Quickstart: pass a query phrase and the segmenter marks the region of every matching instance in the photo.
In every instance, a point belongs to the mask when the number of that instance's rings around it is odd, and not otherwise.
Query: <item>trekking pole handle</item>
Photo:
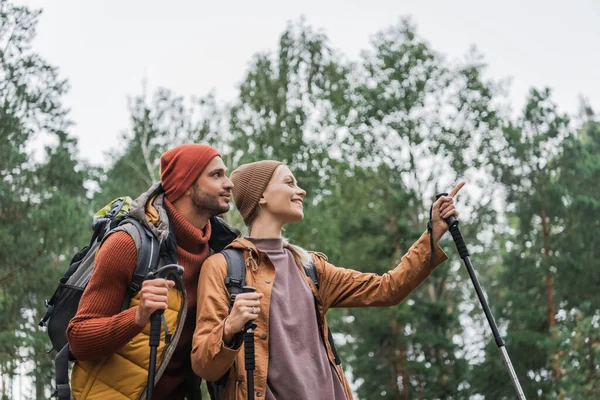
[[[453,227],[458,225],[458,220],[452,215],[445,219],[445,220],[448,225],[451,230]],[[435,200],[437,201],[440,197],[444,196],[448,196],[448,193],[440,193],[435,196]]]
[[[183,276],[184,269],[181,265],[175,264],[169,264],[149,273],[148,274],[146,279],[150,279],[165,278],[170,274],[174,274],[179,277]]]
[[[448,224],[449,228],[453,228],[454,226],[458,225],[459,221],[453,216],[449,216],[449,217],[445,219],[446,223]]]
[[[255,370],[255,360],[254,337],[254,331],[257,326],[252,319],[244,324],[244,342],[245,348],[244,352],[245,358],[245,366],[246,370],[251,371]],[[251,293],[256,292],[255,287],[245,286],[241,289],[243,293]]]
[[[253,332],[253,331],[256,327],[257,326],[253,320],[249,320],[244,326],[244,332]],[[252,293],[256,292],[256,288],[249,286],[243,286],[242,289],[242,293]]]
[[[160,344],[161,324],[161,320],[164,310],[156,310],[151,314],[150,319],[149,345],[149,346],[154,347],[158,347]]]
[[[158,347],[160,343],[161,323],[162,315],[164,314],[164,310],[160,309],[153,312],[150,317],[150,324],[149,345],[152,347]],[[155,271],[148,273],[147,279],[166,278],[170,275],[175,274],[178,279],[182,276],[184,271],[183,267],[177,264],[170,264],[162,267]]]
[[[459,229],[459,221],[453,216],[446,218],[445,220],[449,227],[449,230],[452,236],[460,256],[464,260],[469,256],[469,252],[466,245],[463,237]]]
[[[458,227],[459,223],[455,216],[452,215],[444,219],[448,226],[451,234],[454,240],[459,252],[460,257],[463,259],[469,256],[468,251]],[[435,196],[436,201],[443,196],[448,196],[448,193],[440,193]],[[430,211],[430,224],[431,222],[431,213],[432,208]],[[431,243],[433,253],[433,240]]]
[[[242,292],[245,293],[251,293],[256,292],[256,289],[254,287],[250,286],[243,286],[242,288]]]

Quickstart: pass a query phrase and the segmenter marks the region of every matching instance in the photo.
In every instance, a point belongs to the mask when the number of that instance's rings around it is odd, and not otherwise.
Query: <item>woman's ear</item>
[[[265,205],[267,202],[263,194],[258,202],[259,205]]]

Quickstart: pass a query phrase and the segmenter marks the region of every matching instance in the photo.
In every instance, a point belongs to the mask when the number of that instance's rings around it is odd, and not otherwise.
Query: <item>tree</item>
[[[568,398],[597,398],[600,394],[600,300],[597,294],[597,289],[600,284],[600,272],[594,267],[600,254],[598,249],[600,245],[595,234],[600,226],[600,213],[599,191],[597,183],[600,178],[600,120],[589,106],[582,103],[582,125],[578,132],[567,139],[564,144],[563,160],[558,180],[559,184],[564,188],[562,200],[563,207],[561,215],[564,227],[556,244],[558,255],[561,259],[561,267],[556,274],[561,286],[557,289],[557,304],[561,305],[557,313],[558,326],[557,330],[558,350],[561,372],[559,383],[562,393]]]
[[[305,203],[305,211],[316,223],[318,210],[315,206],[329,193],[335,169],[344,157],[334,145],[335,137],[331,134],[347,117],[349,110],[349,97],[348,66],[342,62],[339,55],[330,48],[326,36],[313,30],[302,21],[295,25],[291,23],[280,37],[277,54],[264,53],[256,55],[246,77],[240,86],[240,98],[232,105],[230,120],[231,147],[235,165],[265,159],[276,159],[289,165],[299,181],[308,194]],[[329,235],[321,233],[315,236],[314,225],[302,223],[289,227],[286,233],[292,239],[309,247],[327,239]]]
[[[476,54],[457,65],[450,64],[417,35],[416,29],[410,20],[403,20],[398,24],[377,34],[372,43],[373,50],[364,53],[356,90],[356,117],[349,127],[350,134],[355,140],[353,147],[361,149],[364,161],[377,164],[378,190],[371,191],[368,206],[374,207],[372,230],[366,234],[361,230],[349,230],[346,235],[343,265],[383,273],[397,263],[400,257],[424,230],[433,195],[456,182],[460,176],[487,176],[479,170],[485,160],[480,150],[487,145],[484,134],[498,129],[502,121],[492,106],[497,91],[496,84],[483,81],[481,75],[485,66]],[[354,376],[361,367],[362,372],[359,376],[363,382],[358,391],[360,398],[456,398],[469,394],[465,379],[468,366],[466,362],[463,327],[459,318],[463,306],[472,302],[472,296],[465,296],[467,279],[464,273],[458,273],[460,266],[457,262],[439,268],[400,306],[375,312],[370,310],[349,310],[348,317],[361,323],[348,324],[349,343],[348,356],[357,361],[350,366]],[[460,207],[469,210],[470,219],[481,222],[477,229],[493,225],[494,212],[490,205],[491,196],[485,192],[480,198],[472,198]],[[380,246],[367,253],[370,260],[358,266],[355,262],[369,240],[376,237]],[[462,226],[464,234],[479,233],[467,225]],[[360,226],[369,227],[363,219]],[[474,243],[480,245],[483,241],[476,239]],[[475,183],[482,178],[472,178]]]
[[[493,170],[505,186],[509,231],[506,237],[504,263],[495,295],[497,310],[496,315],[510,333],[507,337],[507,347],[516,356],[513,361],[517,375],[521,378],[526,396],[532,398],[553,396],[561,390],[558,384],[561,375],[560,356],[556,348],[558,342],[557,309],[563,300],[557,291],[556,282],[564,283],[561,276],[566,270],[558,247],[565,221],[561,218],[563,203],[561,198],[565,189],[558,180],[558,171],[565,167],[562,145],[570,133],[568,118],[559,112],[556,105],[552,102],[550,89],[538,90],[532,89],[522,115],[516,123],[508,123],[503,130],[504,145],[497,153]],[[490,345],[484,366],[476,371],[474,380],[483,384],[493,376],[506,375],[498,354],[492,354]],[[510,398],[514,396],[513,388],[508,385],[496,385],[488,394],[493,398]]]
[[[415,33],[411,23],[402,22],[377,36],[373,44],[375,52],[363,54],[363,65],[348,64],[332,50],[326,37],[301,22],[291,26],[281,35],[278,52],[257,55],[241,88],[240,99],[232,108],[231,124],[232,146],[240,163],[273,157],[288,164],[308,193],[305,222],[288,227],[286,235],[307,248],[326,252],[334,264],[372,272],[386,272],[424,229],[430,197],[442,182],[455,180],[456,176],[476,169],[482,158],[471,161],[467,153],[485,141],[476,140],[483,130],[498,129],[501,121],[490,105],[495,89],[480,78],[483,64],[469,61],[451,70]],[[357,310],[330,313],[333,328],[348,339],[344,351],[347,369],[360,384],[358,396],[370,398],[458,396],[466,365],[457,355],[460,347],[453,343],[454,337],[462,332],[456,309],[463,298],[460,290],[449,290],[463,281],[454,268],[442,270],[402,306],[383,310]],[[448,111],[441,103],[444,98],[452,98],[453,107]],[[436,388],[435,377],[440,377],[443,384]],[[422,320],[414,317],[416,309],[423,315]],[[443,145],[433,146],[442,137]],[[354,324],[342,321],[361,321]]]
[[[160,181],[160,155],[174,146],[184,143],[205,143],[220,149],[227,143],[226,125],[223,119],[224,112],[217,103],[213,94],[189,101],[167,89],[159,88],[149,101],[145,90],[140,94],[129,101],[130,119],[130,128],[122,133],[119,145],[112,148],[109,155],[109,163],[104,169],[97,172],[98,191],[95,195],[95,207],[100,208],[116,197],[128,195],[134,198],[145,191],[154,183]],[[226,163],[228,159],[224,155]]]
[[[462,176],[477,189],[460,196],[461,226],[498,323],[528,398],[597,398],[600,385],[600,315],[597,228],[599,228],[600,122],[590,106],[584,103],[577,130],[552,101],[550,90],[532,90],[522,114],[514,121],[504,117],[495,104],[501,99],[502,84],[484,80],[485,63],[475,50],[457,62],[448,60],[418,35],[416,27],[408,18],[376,34],[358,60],[350,61],[332,47],[327,36],[301,21],[289,24],[280,37],[277,51],[256,54],[240,86],[239,97],[231,105],[219,103],[214,94],[188,100],[162,87],[150,97],[144,91],[130,100],[130,125],[108,155],[107,166],[91,167],[76,160],[76,142],[69,134],[68,114],[60,101],[67,88],[55,69],[31,50],[38,12],[0,0],[0,135],[0,238],[0,363],[2,399],[16,396],[10,382],[23,364],[33,379],[36,398],[47,398],[51,373],[45,334],[34,325],[43,312],[42,299],[49,296],[71,255],[89,233],[90,214],[117,196],[136,196],[159,179],[159,156],[169,148],[185,142],[205,142],[219,149],[230,172],[241,163],[274,158],[288,164],[307,193],[304,221],[289,226],[284,234],[305,248],[325,252],[333,264],[373,273],[386,273],[425,229],[434,193],[448,189]],[[361,399],[457,399],[477,395],[495,399],[514,398],[514,392],[468,278],[450,242],[441,242],[452,261],[438,269],[401,305],[384,309],[331,310],[327,315],[342,354],[343,363]],[[234,210],[224,216],[240,229],[242,218]]]
[[[0,151],[0,246],[0,337],[0,368],[2,372],[2,397],[11,396],[11,380],[18,365],[28,361],[35,388],[35,399],[47,398],[51,375],[51,364],[46,352],[49,345],[45,332],[37,330],[37,322],[44,313],[43,299],[51,294],[65,265],[66,257],[73,251],[83,227],[86,216],[85,170],[75,158],[76,142],[67,132],[69,125],[66,111],[61,104],[61,97],[67,89],[66,82],[58,77],[58,71],[30,49],[39,12],[1,0],[0,5],[0,100],[0,138],[3,144]],[[42,154],[34,150],[43,142],[47,143]]]

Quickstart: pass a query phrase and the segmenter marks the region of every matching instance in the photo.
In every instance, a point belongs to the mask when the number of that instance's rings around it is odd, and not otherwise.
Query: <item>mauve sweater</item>
[[[275,268],[276,274],[271,294],[269,314],[269,355],[266,400],[309,399],[346,400],[342,385],[333,367],[330,363],[318,324],[313,295],[305,279],[296,264],[291,252],[283,247],[283,239],[267,239],[247,238],[261,251],[266,253]]]
[[[134,321],[137,306],[121,312],[122,303],[136,264],[136,249],[132,238],[126,232],[118,232],[111,235],[102,246],[96,257],[94,270],[90,281],[81,299],[77,313],[68,326],[67,333],[71,351],[77,359],[84,360],[102,359],[126,344],[143,330]],[[179,213],[165,197],[165,203],[173,224],[177,245],[177,262],[185,268],[183,278],[187,296],[188,311],[176,349],[165,371],[155,388],[154,399],[183,399],[185,394],[184,380],[191,370],[190,354],[192,337],[195,327],[198,282],[201,265],[209,254],[208,240],[211,232],[210,223],[202,230],[195,228]]]

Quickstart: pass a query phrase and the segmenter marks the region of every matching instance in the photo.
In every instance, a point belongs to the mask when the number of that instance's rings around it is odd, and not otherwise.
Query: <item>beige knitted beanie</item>
[[[258,203],[262,196],[277,167],[282,164],[282,162],[271,160],[265,160],[242,165],[230,174],[230,178],[234,185],[232,192],[235,205],[242,216],[246,225],[249,226],[257,216],[259,208]]]

